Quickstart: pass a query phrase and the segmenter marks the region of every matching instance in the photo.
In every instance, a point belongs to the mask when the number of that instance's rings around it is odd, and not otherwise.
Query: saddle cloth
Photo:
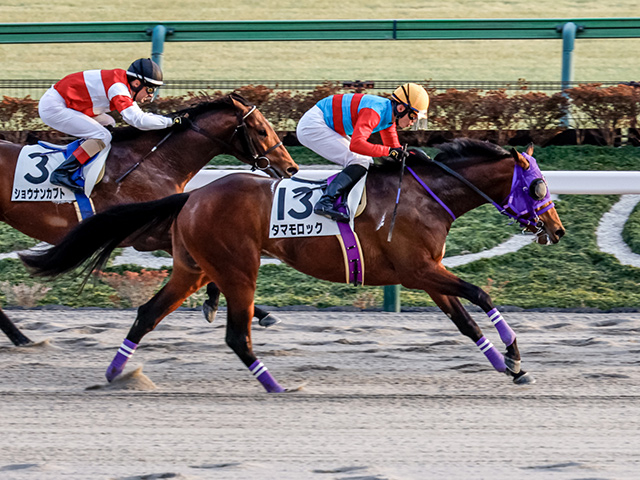
[[[47,201],[57,203],[72,202],[76,200],[76,196],[67,188],[51,184],[49,180],[50,175],[79,145],[81,141],[77,140],[68,145],[57,145],[45,142],[40,142],[36,145],[28,145],[22,148],[17,161],[11,200],[16,201]],[[106,148],[100,152],[81,168],[85,179],[85,195],[89,197],[93,189],[104,173],[105,162],[109,152],[110,148]]]
[[[336,236],[342,249],[345,265],[346,283],[360,285],[364,284],[364,262],[358,237],[354,229],[354,218],[362,212],[366,206],[366,174],[351,190],[346,203],[349,207],[350,223],[340,223],[313,213],[313,207],[322,194],[322,189],[328,179],[304,179],[296,177],[281,180],[277,185],[272,206],[270,229],[270,238],[285,238],[327,236]]]
[[[326,184],[326,179],[321,177],[317,179],[307,178],[306,179],[296,176],[289,179],[283,179],[277,184],[271,211],[270,230],[270,238],[287,238],[340,235],[338,223],[328,218],[313,213],[313,207],[322,195],[322,187]],[[366,174],[352,189],[347,199],[350,215],[349,225],[353,230],[353,220],[364,208],[366,204],[366,196],[365,192]]]

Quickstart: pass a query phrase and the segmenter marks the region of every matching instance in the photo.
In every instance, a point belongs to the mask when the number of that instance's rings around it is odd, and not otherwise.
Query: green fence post
[[[162,68],[162,60],[164,45],[165,38],[167,33],[167,29],[162,25],[159,24],[154,27],[151,34],[152,36],[152,46],[151,59]]]
[[[563,93],[570,87],[570,84],[573,80],[573,54],[576,35],[578,28],[574,22],[567,22],[562,27],[563,46],[562,63],[562,84],[561,88]],[[569,128],[571,119],[570,112],[570,108],[568,106],[564,116],[561,120],[561,126]]]
[[[400,312],[400,285],[389,285],[384,287],[384,293],[383,310],[387,312]]]

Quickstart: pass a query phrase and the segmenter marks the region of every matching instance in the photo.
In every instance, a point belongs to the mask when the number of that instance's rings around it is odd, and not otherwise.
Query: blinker
[[[548,189],[546,183],[543,178],[538,178],[533,180],[529,186],[529,194],[531,198],[537,201],[543,201],[547,195]]]

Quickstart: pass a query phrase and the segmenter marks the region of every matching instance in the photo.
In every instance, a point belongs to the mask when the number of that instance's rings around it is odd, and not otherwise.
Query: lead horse
[[[178,131],[174,128],[152,131],[141,131],[131,127],[114,130],[112,145],[102,181],[95,187],[91,197],[96,211],[100,212],[119,204],[150,201],[183,191],[190,179],[215,156],[224,153],[233,155],[241,161],[266,172],[273,177],[290,177],[299,169],[269,123],[257,109],[236,93],[210,101],[206,101],[174,114],[188,117],[187,127]],[[53,244],[58,242],[79,222],[73,203],[27,202],[11,202],[14,169],[22,145],[0,141],[0,169],[6,174],[0,177],[0,220],[30,237]],[[166,250],[171,252],[171,239],[167,232],[150,232],[123,246],[132,246],[141,251]],[[30,341],[0,309],[0,328],[15,345],[27,345]],[[217,306],[217,295],[207,301],[209,310]],[[216,285],[211,285],[208,290],[217,293]],[[268,312],[258,312],[264,316]]]
[[[565,232],[533,154],[532,145],[522,155],[514,149],[510,152],[489,143],[463,139],[443,146],[433,161],[417,150],[409,159],[392,238],[388,241],[399,168],[397,164],[372,165],[366,180],[368,203],[363,213],[355,219],[355,230],[360,239],[370,285],[402,285],[407,288],[424,290],[465,336],[475,343],[497,371],[507,373],[515,383],[532,383],[532,377],[523,370],[515,335],[486,292],[448,272],[442,263],[447,235],[454,219],[488,201],[534,233],[539,243],[557,243]],[[44,252],[21,255],[26,266],[38,275],[55,276],[83,266],[92,271],[104,265],[115,246],[131,235],[144,235],[145,227],[163,221],[172,221],[173,271],[167,284],[149,301],[138,309],[137,318],[107,371],[109,382],[117,377],[145,334],[153,330],[164,317],[181,305],[186,298],[208,282],[214,282],[225,296],[228,304],[226,342],[269,393],[285,391],[253,353],[250,327],[254,309],[254,298],[261,253],[266,253],[313,277],[334,282],[345,282],[345,266],[339,242],[333,237],[269,238],[270,215],[276,181],[247,174],[233,174],[192,192],[145,204],[120,206],[90,219],[71,232],[59,245]],[[463,298],[480,307],[494,324],[506,349],[504,356],[493,346],[458,299]]]

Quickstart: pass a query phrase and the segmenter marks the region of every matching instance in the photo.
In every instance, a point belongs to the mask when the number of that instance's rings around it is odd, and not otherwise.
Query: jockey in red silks
[[[323,195],[314,207],[314,213],[342,222],[349,222],[349,214],[338,211],[334,204],[341,195],[345,201],[350,190],[365,174],[374,157],[388,156],[399,160],[402,150],[395,127],[406,128],[414,124],[415,120],[426,118],[429,101],[429,95],[423,87],[414,83],[407,83],[397,88],[389,99],[374,95],[364,94],[343,94],[333,95],[322,100],[304,114],[298,124],[296,134],[300,143],[325,158],[344,167],[328,186]],[[384,145],[371,144],[368,140],[371,134],[379,131]]]
[[[143,103],[152,99],[153,92],[164,83],[161,68],[149,58],[142,58],[133,62],[127,70],[118,69],[110,70],[90,70],[68,75],[56,83],[44,94],[39,103],[39,114],[44,123],[61,132],[80,138],[86,139],[50,176],[50,183],[68,188],[77,193],[83,193],[83,188],[72,180],[71,175],[91,158],[110,144],[112,136],[105,126],[115,126],[115,121],[107,112],[118,111],[126,123],[142,130],[162,129],[172,126],[174,120],[164,116],[143,112],[136,102]]]

